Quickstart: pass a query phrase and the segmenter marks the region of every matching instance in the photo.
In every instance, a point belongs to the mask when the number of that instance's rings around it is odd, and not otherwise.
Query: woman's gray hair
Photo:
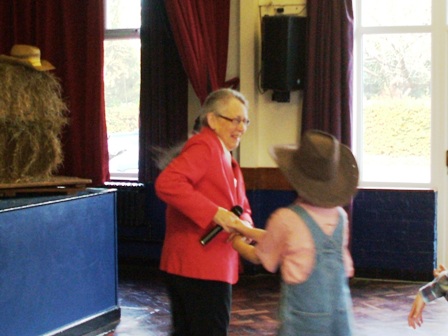
[[[212,92],[208,96],[205,100],[200,110],[200,114],[197,118],[192,134],[199,133],[201,126],[209,126],[206,115],[211,112],[216,113],[220,113],[227,108],[228,103],[230,99],[237,98],[248,110],[249,104],[243,94],[235,90],[227,88],[223,88]],[[179,155],[186,141],[185,141],[168,148],[164,148],[153,146],[152,149],[153,158],[158,168],[162,170],[176,157]]]
[[[200,111],[199,117],[201,121],[201,125],[208,126],[208,124],[206,116],[208,112],[220,113],[227,108],[227,105],[230,99],[236,98],[249,110],[249,103],[243,94],[238,91],[231,89],[227,88],[223,88],[212,92],[207,97],[204,102]]]

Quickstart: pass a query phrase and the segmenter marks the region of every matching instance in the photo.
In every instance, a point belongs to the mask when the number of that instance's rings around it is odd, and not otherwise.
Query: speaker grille
[[[306,27],[306,18],[292,15],[278,15],[274,16],[264,16],[262,20],[262,88],[265,90],[271,89],[277,91],[290,91],[303,89],[305,80],[305,49]]]

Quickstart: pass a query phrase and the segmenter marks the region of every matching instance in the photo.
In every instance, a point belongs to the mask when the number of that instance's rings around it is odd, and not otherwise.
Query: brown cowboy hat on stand
[[[270,154],[279,167],[282,172],[297,192],[301,198],[314,205],[327,208],[346,205],[350,203],[352,197],[356,194],[357,190],[359,175],[357,163],[352,153],[348,147],[340,143],[336,138],[329,134],[318,130],[305,131],[300,145],[282,145],[271,147]]]
[[[34,46],[19,44],[15,44],[12,48],[10,52],[10,56],[6,55],[0,55],[0,61],[3,61],[15,64],[19,64],[34,69],[38,71],[46,71],[55,69],[55,67],[49,62],[45,60],[41,60],[41,54],[40,49]]]

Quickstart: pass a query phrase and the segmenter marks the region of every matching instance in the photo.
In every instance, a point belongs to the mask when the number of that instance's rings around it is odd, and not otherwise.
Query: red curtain
[[[165,0],[165,4],[171,27],[184,68],[197,95],[202,103],[205,99],[208,93],[221,87],[235,86],[238,80],[234,79],[228,82],[225,81],[227,61],[229,30],[230,0]]]
[[[351,146],[352,110],[353,33],[353,12],[351,0],[330,1],[324,0],[307,1],[308,24],[307,51],[307,65],[306,86],[304,92],[304,97],[302,117],[302,131],[309,129],[319,129],[332,134],[346,145]]]
[[[103,71],[104,13],[103,0],[80,1],[76,0],[1,0],[0,5],[0,54],[8,54],[13,44],[27,44],[40,47],[42,58],[49,61],[56,67],[55,74],[61,81],[64,99],[68,105],[70,122],[63,134],[63,141],[64,162],[58,174],[92,179],[94,185],[99,185],[109,178],[106,123],[105,118]]]

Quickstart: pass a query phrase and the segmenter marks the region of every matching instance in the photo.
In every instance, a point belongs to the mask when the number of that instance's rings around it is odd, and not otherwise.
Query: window
[[[391,183],[405,184],[410,183],[430,184],[431,180],[431,98],[432,44],[431,1],[405,0],[360,0],[354,1],[355,15],[355,105],[354,112],[356,128],[354,146],[360,168],[362,184]]]
[[[140,69],[140,39],[141,11],[140,0],[106,0],[106,26],[104,46],[104,73],[106,116],[108,138],[109,160],[109,168],[112,180],[136,180],[138,176],[139,126]]]

